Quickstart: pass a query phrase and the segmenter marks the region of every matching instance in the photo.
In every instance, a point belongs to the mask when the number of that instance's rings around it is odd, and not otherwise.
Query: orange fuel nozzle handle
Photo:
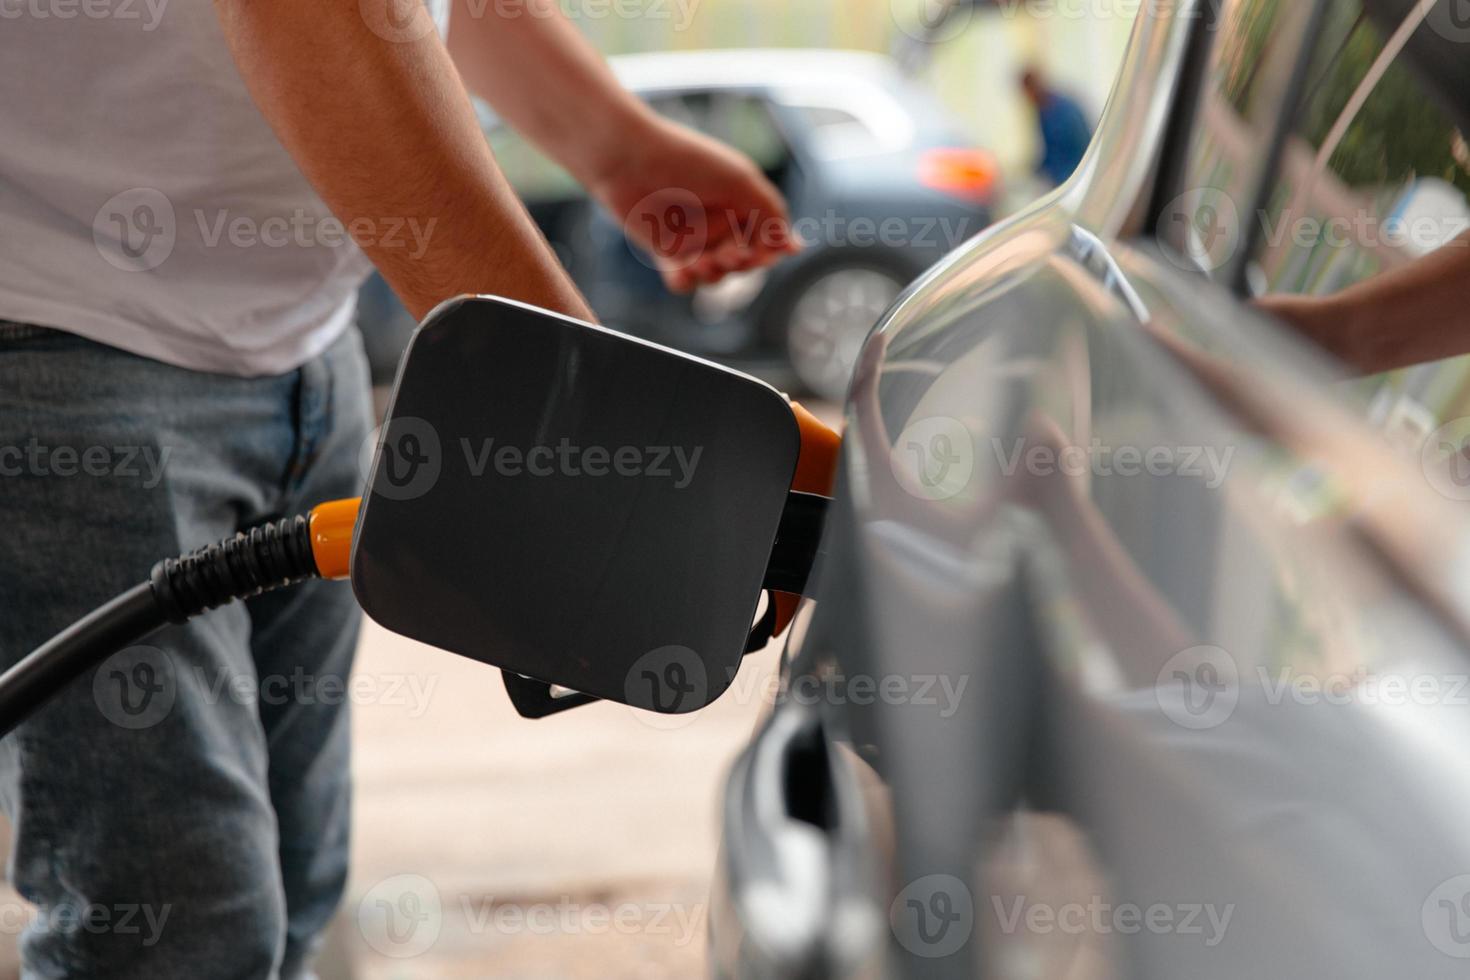
[[[832,496],[842,435],[824,423],[798,402],[791,401],[791,407],[800,431],[800,449],[796,470],[791,487],[793,491],[816,494],[828,497]]]
[[[325,502],[314,507],[309,514],[309,531],[311,548],[320,578],[335,580],[346,579],[349,575],[353,535],[361,502],[360,497]]]
[[[791,489],[798,492],[815,494],[827,497],[832,497],[842,435],[824,423],[798,402],[792,401],[791,406],[800,430],[800,451]],[[772,635],[779,635],[790,623],[798,607],[801,596],[793,593],[771,592],[775,608],[775,622]]]

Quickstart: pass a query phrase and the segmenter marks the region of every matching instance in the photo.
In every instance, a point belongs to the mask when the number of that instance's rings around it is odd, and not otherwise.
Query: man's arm
[[[783,197],[750,160],[722,144],[663,119],[621,87],[602,57],[561,13],[557,0],[454,0],[448,50],[471,91],[487,101],[514,128],[563,165],[621,223],[627,235],[654,254],[669,286],[677,291],[716,281],[728,272],[769,264],[798,249],[792,239]]]
[[[1466,233],[1413,263],[1369,279],[1329,296],[1268,295],[1257,301],[1258,307],[1289,323],[1331,353],[1366,375],[1470,353],[1470,233]]]
[[[308,5],[292,0],[216,0],[215,7],[239,70],[260,110],[320,196],[345,225],[414,316],[421,317],[440,301],[458,294],[484,292],[513,298],[585,319],[593,319],[590,310],[495,164],[446,47],[432,30],[410,40],[389,40],[370,29],[356,0],[328,0]],[[415,219],[428,232],[424,251],[381,244],[391,223]]]
[[[652,131],[657,117],[635,96],[623,89],[602,57],[562,14],[555,0],[453,0],[447,50],[470,91],[492,105],[513,128],[566,167],[578,181],[591,188],[616,166],[638,137]]]

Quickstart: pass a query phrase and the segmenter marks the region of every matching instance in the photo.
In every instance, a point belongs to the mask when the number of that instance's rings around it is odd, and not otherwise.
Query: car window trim
[[[1154,186],[1144,225],[1150,235],[1168,246],[1162,235],[1163,221],[1171,203],[1180,194],[1188,169],[1189,157],[1198,123],[1205,82],[1210,66],[1210,58],[1224,0],[1202,0],[1193,8],[1201,14],[1193,19],[1181,61],[1181,69],[1160,148]]]
[[[1224,32],[1222,17],[1226,0],[1201,0],[1184,55],[1185,73],[1180,78],[1159,158],[1158,174],[1145,225],[1161,247],[1177,251],[1162,232],[1164,219],[1174,201],[1191,189],[1186,185],[1192,148],[1203,117],[1202,107],[1216,43]],[[1306,0],[1312,4],[1299,38],[1290,76],[1271,133],[1264,162],[1253,188],[1246,189],[1251,207],[1245,212],[1243,238],[1230,261],[1216,271],[1214,279],[1239,297],[1249,295],[1248,272],[1249,258],[1262,230],[1254,217],[1266,204],[1289,137],[1302,110],[1302,98],[1311,61],[1311,46],[1302,42],[1316,35],[1324,19],[1327,0]]]
[[[1327,0],[1313,0],[1313,8],[1307,19],[1301,47],[1289,81],[1285,100],[1270,141],[1259,181],[1246,217],[1241,241],[1231,264],[1230,275],[1221,279],[1235,295],[1244,298],[1252,297],[1249,272],[1251,260],[1265,233],[1262,221],[1255,219],[1268,208],[1285,155],[1288,142],[1296,130],[1306,108],[1307,85],[1315,52],[1315,40],[1319,37],[1326,18]]]

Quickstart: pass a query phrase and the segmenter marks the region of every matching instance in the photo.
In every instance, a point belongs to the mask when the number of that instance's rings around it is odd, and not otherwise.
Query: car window
[[[1159,237],[1202,272],[1219,273],[1233,261],[1240,241],[1240,214],[1251,207],[1264,181],[1267,162],[1300,54],[1301,35],[1307,26],[1310,4],[1297,0],[1221,0],[1216,28],[1210,32],[1212,45],[1178,196],[1161,212]]]
[[[1447,244],[1470,227],[1470,146],[1402,54],[1389,47],[1384,31],[1362,16],[1361,2],[1332,3],[1317,44],[1298,122],[1287,140],[1283,160],[1255,230],[1258,241],[1249,265],[1252,291],[1327,294],[1411,262]]]
[[[835,106],[811,104],[797,104],[788,106],[798,121],[813,153],[821,157],[834,158],[875,154],[883,151],[885,143],[866,122],[853,113]]]
[[[743,93],[713,91],[657,96],[649,100],[654,109],[669,118],[721,140],[746,154],[767,172],[776,172],[786,165],[789,155],[787,145],[765,101],[760,97]]]
[[[786,164],[789,156],[786,144],[766,103],[760,97],[739,93],[700,92],[655,96],[648,100],[651,106],[662,115],[712,136],[742,151],[769,173],[779,172]],[[580,196],[583,192],[569,174],[513,130],[498,120],[491,111],[481,103],[477,108],[487,138],[501,168],[514,188],[528,202],[555,200]]]
[[[1442,248],[1470,248],[1470,239],[1459,238],[1470,228],[1470,145],[1404,53],[1405,29],[1386,30],[1364,17],[1360,1],[1331,4],[1315,47],[1300,110],[1286,142],[1279,169],[1257,216],[1247,276],[1252,293],[1326,297],[1419,261]],[[1370,418],[1403,447],[1417,451],[1446,420],[1470,418],[1470,358],[1455,359],[1379,374],[1354,383]]]

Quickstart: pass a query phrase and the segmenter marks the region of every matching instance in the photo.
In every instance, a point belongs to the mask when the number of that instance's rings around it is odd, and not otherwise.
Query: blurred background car
[[[795,233],[806,247],[802,254],[773,268],[740,273],[686,296],[669,293],[649,258],[629,245],[616,221],[587,199],[575,182],[482,108],[485,130],[502,166],[603,323],[631,334],[751,370],[784,387],[840,399],[863,337],[909,282],[955,247],[990,224],[998,187],[998,166],[994,155],[970,144],[954,117],[886,56],[870,52],[770,49],[672,52],[622,56],[611,60],[619,79],[661,113],[738,148],[757,162],[789,200]],[[413,323],[378,276],[364,286],[359,317],[379,383],[387,382]]]

